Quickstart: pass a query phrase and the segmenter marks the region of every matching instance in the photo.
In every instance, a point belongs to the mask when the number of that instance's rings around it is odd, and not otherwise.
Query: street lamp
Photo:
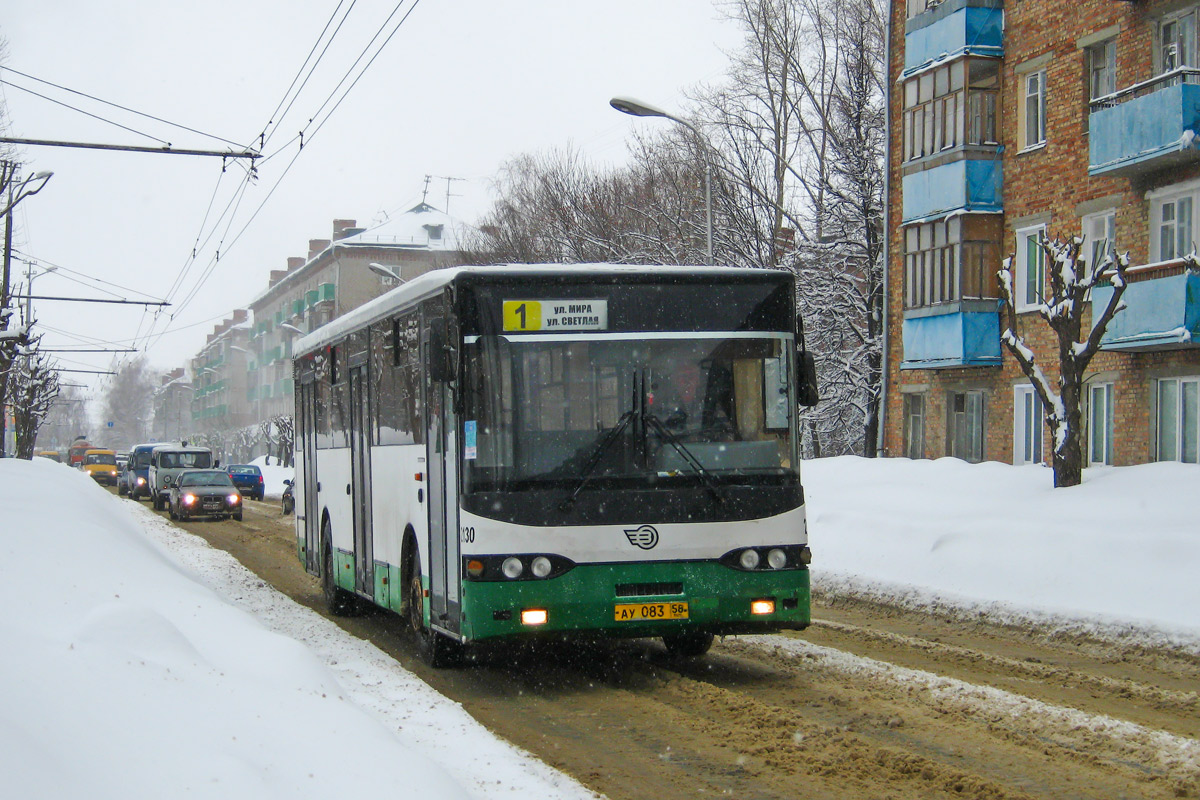
[[[10,188],[8,201],[0,215],[7,215],[13,207],[24,199],[38,193],[43,189],[54,172],[44,171],[26,177],[14,190]],[[36,182],[36,187],[30,185]]]
[[[277,327],[281,328],[302,336],[307,334],[306,332],[294,325],[285,322],[277,323]]]
[[[370,262],[367,268],[385,278],[393,280],[400,284],[404,283],[405,279],[386,265],[374,262]]]
[[[26,262],[29,270],[27,277],[27,291],[25,315],[28,324],[32,326],[32,290],[33,280],[40,275],[52,273],[58,270],[58,266],[47,266],[42,268],[40,272],[33,272],[33,262]]]
[[[663,117],[684,126],[694,133],[706,149],[708,141],[695,126],[683,119],[653,105],[628,97],[615,97],[610,100],[610,106],[623,113],[640,117]],[[711,198],[711,161],[706,151],[704,160],[705,166],[706,239],[708,264],[713,264],[713,228]]]

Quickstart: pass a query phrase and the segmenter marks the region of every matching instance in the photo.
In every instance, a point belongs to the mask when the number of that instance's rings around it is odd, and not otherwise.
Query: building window
[[[1088,391],[1089,404],[1088,421],[1089,434],[1088,441],[1089,463],[1093,465],[1111,465],[1113,461],[1114,401],[1114,386],[1111,382],[1091,385]]]
[[[1156,261],[1164,261],[1180,258],[1193,251],[1193,224],[1194,198],[1189,195],[1155,200],[1152,204],[1152,224],[1157,228],[1152,233],[1152,245],[1158,250],[1153,256]]]
[[[948,397],[947,455],[973,463],[982,462],[984,453],[984,416],[985,398],[984,391],[951,392]]]
[[[1115,210],[1109,210],[1099,213],[1085,216],[1082,220],[1082,233],[1084,241],[1082,253],[1088,260],[1089,265],[1099,264],[1112,250],[1115,246]]]
[[[999,76],[999,61],[975,58],[962,60],[924,72],[907,81],[904,86],[903,143],[903,160],[907,161],[927,156],[966,144],[998,144],[997,119]]]
[[[1002,231],[1000,215],[967,215],[905,227],[905,308],[924,307],[967,299],[998,297],[995,275],[1000,265],[999,244]]]
[[[1019,111],[1021,116],[1019,127],[1021,149],[1029,149],[1043,145],[1046,140],[1045,112],[1046,108],[1045,69],[1021,75],[1022,95]]]
[[[936,7],[941,4],[944,0],[907,0],[907,17],[911,18]]]
[[[911,459],[921,459],[925,457],[925,426],[926,398],[925,394],[910,393],[903,395],[903,415],[904,455]]]
[[[1157,456],[1159,461],[1179,461],[1185,463],[1197,463],[1200,452],[1200,377],[1191,376],[1179,378],[1161,379],[1157,382]]]
[[[1045,225],[1033,226],[1016,231],[1017,246],[1015,282],[1014,291],[1017,311],[1027,311],[1044,301],[1044,289],[1046,282],[1046,253],[1040,242],[1045,238]]]
[[[1196,11],[1194,7],[1163,18],[1158,24],[1159,61],[1160,73],[1166,73],[1185,66],[1197,66],[1196,21]]]
[[[1014,386],[1014,452],[1013,463],[1018,465],[1029,464],[1038,464],[1043,462],[1042,435],[1044,415],[1044,407],[1038,394],[1031,384]]]
[[[1110,39],[1091,46],[1085,49],[1085,60],[1087,71],[1088,96],[1089,102],[1116,92],[1116,39]]]

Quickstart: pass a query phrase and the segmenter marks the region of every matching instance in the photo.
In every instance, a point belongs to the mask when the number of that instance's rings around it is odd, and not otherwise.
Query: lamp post
[[[388,266],[375,262],[370,262],[367,267],[373,272],[385,278],[396,282],[397,285],[405,283],[405,279]]]
[[[33,294],[32,290],[33,280],[40,275],[48,274],[57,271],[58,266],[44,266],[40,272],[33,272],[33,262],[27,262],[27,290],[25,314],[26,324],[31,326],[33,322],[32,315],[32,298]]]
[[[284,322],[280,322],[276,327],[284,329],[301,336],[307,335],[306,332],[294,325]]]
[[[623,113],[640,117],[662,117],[682,125],[694,133],[707,151],[707,141],[701,132],[692,124],[683,119],[653,105],[628,97],[615,97],[610,100],[610,106]],[[711,197],[711,160],[706,152],[704,160],[705,172],[706,236],[706,251],[709,264],[713,264],[713,227]]]

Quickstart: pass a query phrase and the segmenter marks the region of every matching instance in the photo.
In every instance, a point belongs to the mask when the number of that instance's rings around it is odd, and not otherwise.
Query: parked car
[[[241,496],[226,471],[218,469],[187,470],[178,474],[169,491],[168,511],[171,519],[184,520],[194,517],[231,517],[239,522],[243,516]]]
[[[281,498],[283,515],[292,514],[294,511],[295,504],[293,490],[293,480],[284,480],[285,488]]]
[[[239,490],[243,496],[260,501],[264,498],[265,488],[264,479],[260,467],[253,465],[228,465],[226,470],[234,484]]]
[[[155,448],[167,444],[162,442],[141,443],[132,448],[129,455],[129,461],[124,471],[120,473],[118,488],[119,494],[127,494],[133,499],[150,496],[148,469],[150,465],[152,452]]]
[[[53,450],[42,450],[35,453],[36,456],[44,458],[61,463],[63,459],[57,451]]]
[[[118,470],[116,464],[116,455],[114,451],[107,449],[93,448],[86,451],[83,458],[82,467],[85,472],[98,482],[113,485],[117,484]]]
[[[153,449],[147,478],[151,500],[155,510],[162,510],[167,506],[171,487],[181,473],[188,470],[199,470],[219,467],[219,463],[213,463],[212,451],[208,448],[171,445],[161,445]]]

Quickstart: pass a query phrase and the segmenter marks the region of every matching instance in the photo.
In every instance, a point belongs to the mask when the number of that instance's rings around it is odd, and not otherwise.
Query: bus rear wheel
[[[330,613],[336,616],[354,616],[358,609],[358,603],[354,595],[341,588],[336,584],[332,551],[330,526],[327,520],[322,528],[323,554],[321,577],[321,581],[324,598]]]
[[[685,633],[663,636],[663,641],[669,655],[676,657],[700,657],[708,652],[714,640],[714,635],[710,633],[698,632],[687,632]]]

